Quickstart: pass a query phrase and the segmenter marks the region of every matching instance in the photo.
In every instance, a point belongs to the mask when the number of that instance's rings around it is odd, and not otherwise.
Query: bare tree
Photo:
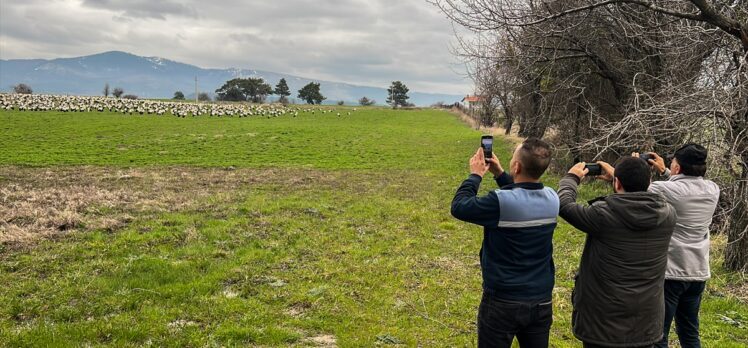
[[[106,83],[104,87],[103,92],[104,97],[108,97],[110,93],[110,88],[108,83]]]
[[[547,1],[525,0],[433,0],[453,21],[479,35],[481,40],[459,37],[458,53],[469,62],[488,60],[494,61],[496,80],[509,82],[502,88],[506,102],[519,123],[520,135],[537,136],[549,135],[560,148],[568,150],[572,157],[611,159],[634,151],[651,150],[667,153],[686,141],[697,141],[708,147],[711,153],[710,174],[723,188],[723,203],[716,217],[718,230],[726,231],[728,235],[725,264],[729,269],[748,271],[748,23],[748,6],[741,0],[565,0]],[[493,37],[489,45],[480,41],[486,37]]]
[[[122,88],[118,87],[117,87],[113,89],[112,95],[117,98],[119,98],[124,94],[124,90]]]
[[[482,59],[476,62],[475,70],[471,74],[476,87],[476,94],[479,99],[478,103],[479,105],[477,118],[480,125],[486,127],[492,127],[497,120],[496,114],[501,104],[501,100],[498,96],[502,93],[501,86],[500,75],[495,73],[495,63],[489,59]]]

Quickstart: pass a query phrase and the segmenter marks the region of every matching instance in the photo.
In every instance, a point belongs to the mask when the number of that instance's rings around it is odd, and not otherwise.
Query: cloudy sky
[[[235,67],[279,72],[317,79],[383,87],[393,80],[403,80],[413,91],[464,94],[472,91],[472,83],[464,77],[464,66],[452,55],[450,46],[455,43],[452,25],[438,10],[424,0],[277,0],[172,1],[134,0],[124,1],[102,0],[1,0],[0,5],[0,59],[73,57],[114,50],[120,50],[143,56],[158,56],[207,68],[222,68]]]

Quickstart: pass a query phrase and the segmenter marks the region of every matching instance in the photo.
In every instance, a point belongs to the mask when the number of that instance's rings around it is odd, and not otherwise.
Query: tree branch
[[[563,11],[540,19],[532,22],[523,23],[516,25],[519,27],[533,26],[547,21],[563,17],[572,14],[585,11],[592,10],[596,8],[613,4],[625,4],[623,3],[633,4],[645,7],[656,12],[685,19],[700,21],[704,21],[702,14],[689,13],[685,13],[671,10],[657,6],[648,1],[640,0],[608,0]]]

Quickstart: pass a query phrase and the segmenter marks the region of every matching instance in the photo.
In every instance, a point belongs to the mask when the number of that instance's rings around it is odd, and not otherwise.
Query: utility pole
[[[198,98],[198,83],[197,76],[195,76],[195,101],[197,105],[199,99]]]
[[[394,95],[394,89],[391,84],[390,89],[390,102],[392,105],[393,109],[395,109],[396,104],[395,106]]]

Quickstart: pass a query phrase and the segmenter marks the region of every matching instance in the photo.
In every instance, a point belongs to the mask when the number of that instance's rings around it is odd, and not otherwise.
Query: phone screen
[[[492,151],[493,139],[490,137],[485,137],[481,139],[481,144],[483,148],[484,152],[484,155],[486,159],[490,159],[492,156]]]

